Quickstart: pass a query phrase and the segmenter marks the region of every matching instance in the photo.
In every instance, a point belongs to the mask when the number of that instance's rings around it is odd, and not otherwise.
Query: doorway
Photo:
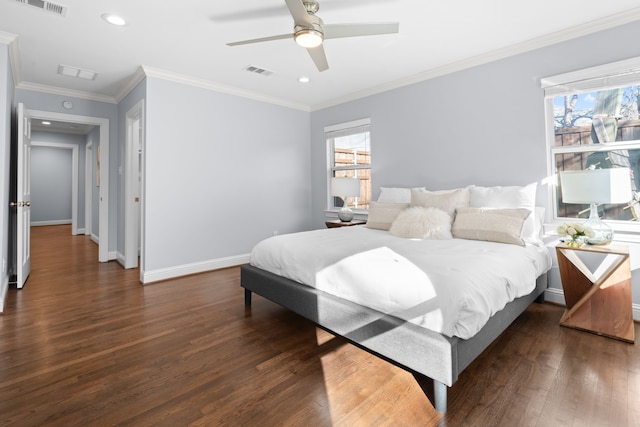
[[[52,120],[62,122],[98,126],[99,132],[98,151],[95,145],[92,148],[98,157],[99,168],[96,171],[96,179],[100,183],[98,198],[99,200],[98,217],[98,262],[106,262],[110,260],[109,253],[109,119],[100,118],[35,110],[29,110],[29,115],[32,120]]]

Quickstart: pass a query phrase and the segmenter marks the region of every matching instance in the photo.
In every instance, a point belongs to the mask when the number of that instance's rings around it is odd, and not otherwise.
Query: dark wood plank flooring
[[[71,236],[69,225],[32,228],[32,273],[23,290],[10,289],[4,314],[0,315],[0,424],[23,426],[87,426],[91,425],[172,426],[627,426],[640,424],[640,352],[637,346],[558,326],[563,308],[548,304],[534,304],[463,373],[450,392],[449,411],[444,417],[433,410],[412,375],[334,337],[291,312],[255,295],[252,309],[245,308],[238,267],[142,286],[138,284],[138,270],[123,270],[116,262],[97,264],[97,246],[85,236]]]

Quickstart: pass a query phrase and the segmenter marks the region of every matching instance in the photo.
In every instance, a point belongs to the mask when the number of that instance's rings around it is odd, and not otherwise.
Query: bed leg
[[[252,294],[250,290],[245,289],[244,300],[245,298],[245,306],[251,306],[252,298]]]
[[[427,377],[421,374],[413,373],[414,377],[431,403],[438,412],[443,413],[447,412],[447,386],[440,382]]]
[[[435,405],[435,409],[439,412],[446,413],[447,409],[447,386],[441,382],[433,380],[434,397]]]

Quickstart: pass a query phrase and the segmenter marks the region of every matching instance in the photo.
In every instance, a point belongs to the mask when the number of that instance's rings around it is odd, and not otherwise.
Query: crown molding
[[[6,32],[0,30],[0,43],[4,44],[9,45],[16,40],[17,40],[18,36],[14,34]]]
[[[348,95],[311,106],[311,111],[315,111],[344,103],[435,78],[452,73],[531,51],[601,31],[640,20],[640,7],[632,9],[584,24],[572,27],[561,31],[496,50],[460,61],[455,62],[388,83],[353,93]]]
[[[115,97],[88,92],[62,88],[58,87],[28,82],[21,82],[15,87],[18,89],[27,90],[51,94],[54,95],[59,95],[67,97],[71,97],[93,101],[115,104],[117,103]]]
[[[210,81],[159,69],[143,65],[142,67],[146,76],[152,77],[214,91],[242,97],[254,100],[282,106],[307,112],[310,111],[309,106],[302,104],[292,102],[278,98],[265,96],[257,93],[244,90]]]
[[[138,68],[133,76],[127,83],[118,93],[115,98],[117,103],[121,102],[129,93],[132,90],[143,80],[146,76],[143,66],[138,67]]]

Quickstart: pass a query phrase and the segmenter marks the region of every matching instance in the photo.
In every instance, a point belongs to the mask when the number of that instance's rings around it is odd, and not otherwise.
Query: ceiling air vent
[[[273,74],[273,72],[265,69],[254,66],[248,65],[250,66],[245,67],[245,70],[249,72],[265,76],[269,76],[269,75]]]
[[[14,0],[17,2],[29,6],[35,7],[42,10],[56,14],[60,16],[66,17],[67,10],[67,6],[61,5],[50,1],[42,0]]]

